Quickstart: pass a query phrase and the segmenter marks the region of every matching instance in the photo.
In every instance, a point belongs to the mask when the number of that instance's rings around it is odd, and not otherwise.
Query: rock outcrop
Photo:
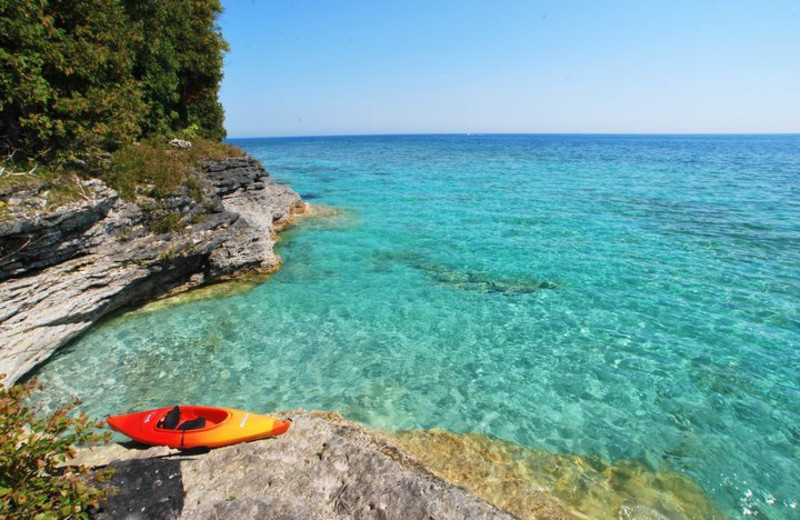
[[[248,157],[209,162],[198,177],[199,190],[184,188],[179,194],[158,203],[143,197],[135,203],[124,200],[98,179],[81,182],[82,199],[47,211],[47,191],[19,192],[6,197],[6,214],[0,223],[0,374],[5,374],[4,384],[10,384],[50,356],[57,349],[83,332],[100,318],[120,308],[204,284],[226,279],[244,271],[273,272],[281,262],[274,252],[275,230],[289,223],[294,213],[302,212],[304,204],[290,188],[275,182],[256,160]]]
[[[118,492],[95,518],[171,518],[209,520],[220,518],[243,519],[279,518],[285,520],[346,519],[425,519],[444,520],[487,519],[512,520],[513,516],[482,500],[469,491],[442,480],[392,442],[334,414],[318,412],[295,412],[287,414],[295,422],[287,433],[277,438],[213,450],[203,454],[174,454],[158,459],[118,461],[111,463],[118,470],[109,485],[120,487]],[[104,459],[110,453],[112,459],[127,458],[118,450],[101,448],[89,454],[96,462],[109,463]]]

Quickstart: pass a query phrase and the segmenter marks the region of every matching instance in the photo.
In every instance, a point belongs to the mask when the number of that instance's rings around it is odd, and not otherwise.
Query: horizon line
[[[794,132],[430,132],[380,133],[352,133],[330,134],[299,134],[277,135],[255,135],[231,137],[225,137],[225,140],[272,139],[313,138],[354,137],[401,137],[424,136],[800,136],[800,131]]]

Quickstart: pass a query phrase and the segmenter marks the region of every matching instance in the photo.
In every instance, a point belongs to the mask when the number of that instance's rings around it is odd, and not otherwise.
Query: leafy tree
[[[126,9],[131,19],[141,26],[144,37],[136,47],[135,76],[142,81],[142,88],[148,109],[141,124],[146,135],[163,134],[197,127],[200,136],[219,140],[225,136],[223,125],[224,114],[218,99],[219,84],[222,78],[223,53],[229,50],[215,21],[222,10],[219,0],[125,0]]]
[[[40,159],[67,158],[79,153],[113,149],[135,138],[139,132],[138,119],[143,107],[138,83],[132,75],[133,61],[131,42],[140,39],[140,34],[132,31],[120,0],[0,0],[0,112],[0,130],[4,139],[5,155],[19,149],[25,156]]]
[[[222,77],[223,56],[229,49],[216,22],[217,16],[221,13],[222,8],[219,0],[191,1],[190,18],[195,26],[189,26],[183,36],[181,83],[179,89],[184,122],[183,127],[198,126],[200,136],[215,139],[223,139],[226,134],[223,126],[224,118],[223,108],[218,100],[219,88]]]
[[[228,50],[216,20],[222,9],[220,0],[0,0],[0,154],[6,158],[17,152],[16,159],[61,160],[81,155],[113,150],[142,137],[175,134],[191,128],[197,136],[220,140],[225,135],[222,108],[217,98],[222,74],[223,54]]]
[[[148,135],[166,134],[180,126],[178,107],[180,99],[178,92],[180,81],[178,76],[180,67],[174,23],[177,14],[174,9],[168,8],[169,1],[149,0],[134,1],[126,0],[125,5],[126,11],[144,37],[132,45],[136,54],[134,74],[140,81],[146,109],[141,118],[142,131]]]
[[[41,110],[47,103],[52,94],[52,89],[42,73],[46,62],[44,53],[49,33],[48,26],[45,22],[45,2],[32,0],[0,0],[0,130],[2,137],[0,153],[10,154],[15,146],[26,140],[32,140],[46,136],[50,126],[50,121],[37,121],[36,115],[41,116]]]

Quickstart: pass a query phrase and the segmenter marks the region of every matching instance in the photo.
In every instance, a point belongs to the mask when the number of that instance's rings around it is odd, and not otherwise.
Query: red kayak
[[[176,406],[138,412],[131,414],[107,417],[106,421],[111,428],[126,435],[136,441],[150,445],[164,445],[171,448],[184,449],[202,447],[212,448],[256,440],[283,434],[288,430],[292,421],[276,419],[262,415],[233,409],[198,406]]]

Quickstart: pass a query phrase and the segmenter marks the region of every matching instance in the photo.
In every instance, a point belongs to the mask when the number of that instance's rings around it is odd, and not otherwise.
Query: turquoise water
[[[45,406],[77,394],[95,416],[186,401],[255,409],[323,408],[382,429],[444,428],[457,432],[479,432],[539,449],[617,459],[632,458],[691,475],[729,516],[779,519],[800,518],[800,136],[397,136],[235,140],[311,203],[341,208],[340,216],[308,220],[283,235],[280,250],[285,266],[267,282],[243,294],[124,315],[97,327],[42,368],[38,375],[51,392]]]

